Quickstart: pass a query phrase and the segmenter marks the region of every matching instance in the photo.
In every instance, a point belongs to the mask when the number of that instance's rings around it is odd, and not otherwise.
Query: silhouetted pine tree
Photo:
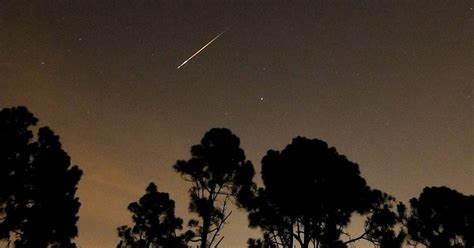
[[[182,219],[176,217],[174,212],[175,208],[175,202],[169,198],[169,193],[158,192],[155,183],[150,183],[146,189],[146,193],[140,198],[138,202],[133,202],[129,204],[128,209],[132,214],[132,218],[134,223],[134,227],[124,226],[118,227],[118,234],[121,239],[116,248],[149,248],[153,247],[160,248],[187,248],[186,242],[191,238],[190,233],[183,235],[179,235],[175,232],[182,229]]]
[[[229,200],[233,198],[247,198],[251,188],[253,187],[252,180],[254,173],[253,166],[250,161],[246,160],[244,152],[240,147],[240,139],[229,130],[224,128],[213,128],[205,134],[200,144],[192,146],[191,151],[192,158],[186,161],[180,160],[174,165],[174,169],[193,185],[190,190],[191,201],[189,207],[191,212],[197,213],[203,222],[193,220],[188,224],[192,227],[197,227],[197,236],[199,236],[200,247],[205,248],[214,247],[222,241],[223,237],[219,236],[219,232],[225,223],[231,212],[227,210]]]
[[[474,195],[467,196],[449,188],[445,187],[426,187],[418,198],[413,198],[410,200],[411,210],[411,214],[408,218],[408,232],[411,240],[416,243],[420,243],[424,245],[428,248],[470,248],[474,247]]]
[[[52,247],[63,248],[76,247],[72,240],[78,233],[76,223],[78,219],[77,215],[80,205],[79,200],[75,195],[82,172],[77,166],[71,166],[70,158],[62,148],[58,137],[49,128],[45,127],[39,129],[37,141],[33,143],[30,128],[36,124],[37,120],[25,107],[3,109],[0,113],[0,136],[2,148],[0,170],[2,178],[7,178],[8,185],[2,185],[1,208],[3,217],[0,227],[2,238],[14,242],[16,248],[35,248]],[[10,188],[6,191],[3,187]]]
[[[292,247],[296,244],[303,248],[313,247],[328,248],[347,247],[347,245],[360,239],[367,239],[379,245],[384,239],[388,241],[398,238],[398,233],[393,232],[393,228],[397,223],[394,199],[380,191],[371,189],[360,175],[358,165],[348,160],[345,156],[338,154],[334,147],[330,147],[321,140],[296,137],[284,150],[280,151],[269,150],[262,160],[262,177],[264,186],[256,191],[253,198],[242,202],[249,213],[250,227],[259,227],[273,244],[279,247]],[[366,214],[369,218],[366,227],[366,232],[355,238],[343,239],[344,230],[350,222],[352,213]]]

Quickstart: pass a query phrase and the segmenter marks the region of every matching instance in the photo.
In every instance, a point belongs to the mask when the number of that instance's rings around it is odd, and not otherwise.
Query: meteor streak
[[[220,33],[211,40],[187,59],[181,64],[176,68],[179,69],[183,66],[189,61],[203,50],[213,42],[217,39],[223,34],[229,30],[229,28]]]

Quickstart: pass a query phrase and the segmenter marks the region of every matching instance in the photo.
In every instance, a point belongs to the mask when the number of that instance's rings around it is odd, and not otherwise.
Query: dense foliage
[[[77,215],[80,205],[79,200],[76,196],[77,186],[83,172],[76,166],[71,166],[70,157],[62,148],[59,138],[53,131],[46,127],[39,128],[37,140],[33,140],[32,129],[38,120],[24,107],[2,109],[0,113],[0,213],[2,217],[0,221],[0,238],[14,243],[15,247],[33,248],[54,247],[76,247],[72,240],[78,233],[76,223],[78,219]]]
[[[180,235],[176,232],[182,229],[182,219],[176,217],[174,212],[175,208],[175,202],[171,200],[168,193],[158,192],[155,183],[150,183],[146,189],[146,193],[140,198],[138,202],[129,203],[128,210],[133,213],[132,218],[134,223],[134,227],[124,226],[118,227],[118,234],[121,239],[116,248],[137,248],[160,247],[166,247],[183,248],[187,247],[186,243],[188,238],[186,235]]]

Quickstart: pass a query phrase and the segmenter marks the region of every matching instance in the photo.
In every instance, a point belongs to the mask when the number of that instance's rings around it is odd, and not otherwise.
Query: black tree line
[[[175,203],[166,192],[159,192],[155,183],[150,183],[139,200],[129,204],[128,209],[132,214],[132,225],[125,225],[117,228],[119,239],[118,248],[177,248],[194,247],[207,248],[226,247],[222,231],[236,206],[248,212],[249,227],[261,230],[262,238],[248,240],[248,248],[340,248],[355,247],[358,241],[364,240],[380,248],[422,247],[431,248],[474,248],[474,196],[463,194],[447,187],[425,187],[419,196],[411,199],[408,205],[396,201],[394,197],[370,186],[362,176],[358,165],[321,140],[297,137],[281,151],[269,150],[261,161],[261,174],[263,185],[256,186],[254,165],[246,158],[238,137],[226,128],[212,128],[205,134],[200,143],[191,147],[191,157],[186,160],[178,160],[173,168],[186,181],[191,184],[189,210],[198,218],[189,220],[185,226],[182,219],[175,215]],[[72,166],[68,155],[62,148],[58,136],[47,127],[38,128],[36,137],[32,134],[39,120],[24,107],[3,108],[0,112],[0,245],[7,247],[30,248],[63,248],[76,247],[74,240],[78,233],[77,224],[80,203],[75,191],[83,172],[76,166]],[[347,229],[355,214],[365,217],[364,231],[355,236],[350,236]]]

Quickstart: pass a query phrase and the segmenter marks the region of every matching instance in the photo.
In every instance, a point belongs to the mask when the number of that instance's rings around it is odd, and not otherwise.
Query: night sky
[[[176,201],[178,215],[188,220],[188,185],[171,167],[179,159],[188,159],[191,145],[198,143],[206,131],[213,127],[228,127],[240,138],[242,147],[260,175],[260,160],[268,149],[282,149],[297,135],[321,139],[358,164],[368,183],[404,201],[419,195],[423,187],[445,185],[466,194],[474,194],[474,91],[474,3],[470,1],[378,1],[374,0],[332,1],[199,1],[195,0],[179,1],[18,1],[2,0],[0,4],[0,107],[27,106],[40,120],[39,126],[50,126],[60,137],[64,148],[84,172],[78,191],[81,203],[78,244],[84,248],[116,247],[118,239],[115,228],[131,221],[127,205],[143,195],[146,185],[153,180],[158,186],[158,190],[169,192]],[[248,228],[245,213],[235,213],[226,229],[223,247],[244,248],[247,237],[259,235]],[[177,66],[226,28],[226,32],[179,70]]]

